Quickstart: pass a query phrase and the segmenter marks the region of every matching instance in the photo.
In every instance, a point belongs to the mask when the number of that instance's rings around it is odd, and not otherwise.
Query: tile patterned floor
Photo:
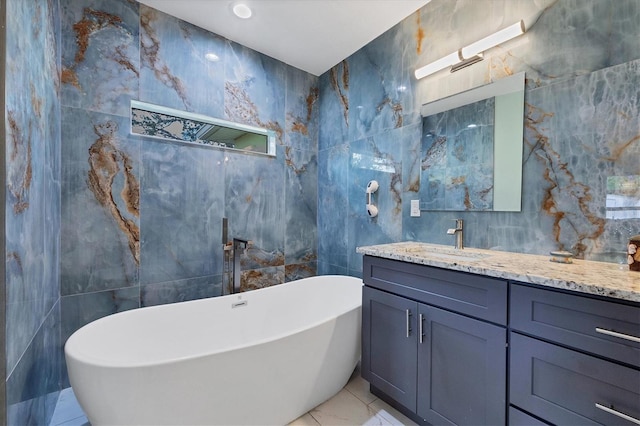
[[[378,425],[382,426],[393,425],[417,425],[414,422],[369,392],[369,383],[360,377],[359,370],[356,370],[346,386],[334,397],[292,422],[289,426],[337,426],[342,425],[349,426],[362,425],[371,426]],[[82,410],[79,406],[71,387],[61,392],[50,426],[90,426]]]

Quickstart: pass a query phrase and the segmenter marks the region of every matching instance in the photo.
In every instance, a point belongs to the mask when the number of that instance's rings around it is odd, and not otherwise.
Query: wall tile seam
[[[65,294],[60,297],[62,299],[80,296],[94,294],[124,290],[133,289],[137,287],[140,287],[140,284],[130,286],[114,288],[114,289],[97,290],[89,292],[76,293],[70,294]]]
[[[140,287],[154,285],[162,285],[170,283],[177,283],[190,280],[197,280],[207,278],[216,278],[221,277],[225,274],[219,273],[221,274],[213,274],[205,275],[191,276],[184,278],[179,278],[171,280],[161,281],[144,282],[144,283],[141,282],[135,286]],[[129,286],[124,288],[130,288]]]

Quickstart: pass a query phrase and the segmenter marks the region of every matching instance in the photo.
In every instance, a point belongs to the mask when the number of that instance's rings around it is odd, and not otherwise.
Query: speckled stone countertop
[[[640,272],[628,270],[627,265],[574,259],[572,264],[549,262],[550,256],[535,255],[469,248],[457,250],[450,246],[413,242],[402,242],[372,246],[358,247],[357,252],[363,254],[477,274],[591,294],[636,302],[640,302]]]

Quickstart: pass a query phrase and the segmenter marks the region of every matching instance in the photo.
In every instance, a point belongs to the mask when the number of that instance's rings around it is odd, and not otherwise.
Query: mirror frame
[[[200,114],[188,112],[144,102],[136,100],[131,100],[130,105],[130,134],[140,137],[144,137],[204,147],[214,148],[258,155],[276,156],[276,135],[274,131],[262,128],[244,124],[236,123]],[[133,132],[133,110],[135,109],[146,111],[205,123],[266,136],[267,140],[266,152],[262,152],[216,145],[212,145],[191,141],[169,138],[163,136],[159,136]]]
[[[472,211],[509,211],[514,212],[521,211],[522,177],[522,170],[524,139],[524,116],[525,72],[516,74],[476,88],[465,91],[422,105],[421,110],[421,117],[425,117],[493,97],[496,97],[495,114],[494,145],[494,167],[493,208],[489,210],[468,210]],[[521,122],[520,127],[516,130],[509,129],[513,123]],[[504,106],[500,99],[511,101]],[[444,209],[440,210],[429,209],[429,211],[454,211]],[[519,158],[519,161],[513,161],[512,158]]]

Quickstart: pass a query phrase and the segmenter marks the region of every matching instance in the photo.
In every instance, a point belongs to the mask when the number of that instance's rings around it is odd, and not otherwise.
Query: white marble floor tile
[[[370,408],[354,395],[345,389],[342,389],[337,395],[314,409],[310,413],[319,424],[324,426],[327,425],[335,426],[346,425],[351,426],[355,425],[380,426],[386,426],[390,424],[386,419],[377,415],[374,410]]]
[[[389,422],[389,424],[395,425],[410,426],[417,426],[417,424],[403,414],[380,399],[377,399],[369,405],[370,409],[378,416],[382,417]]]
[[[290,423],[289,424],[288,426],[320,426],[320,424],[308,413],[306,413],[306,414],[302,416]]]
[[[369,391],[369,383],[360,376],[359,372],[358,370],[356,375],[355,373],[350,380],[345,387],[345,388],[364,403],[368,405],[378,398]]]

